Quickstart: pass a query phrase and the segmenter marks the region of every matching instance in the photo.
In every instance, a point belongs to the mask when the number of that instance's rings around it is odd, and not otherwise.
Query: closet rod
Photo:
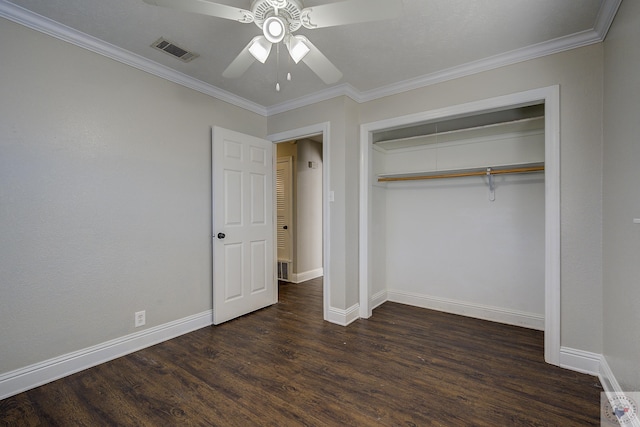
[[[544,171],[544,166],[533,166],[529,167],[525,167],[495,170],[491,168],[487,168],[486,170],[455,173],[456,172],[433,175],[411,176],[399,177],[379,177],[378,182],[408,181],[419,180],[449,178],[476,176],[496,175],[501,174],[524,173]]]

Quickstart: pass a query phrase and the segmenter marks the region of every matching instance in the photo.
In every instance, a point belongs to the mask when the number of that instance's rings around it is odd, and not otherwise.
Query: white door
[[[286,157],[277,159],[276,180],[277,219],[276,223],[277,235],[277,255],[278,261],[284,261],[288,262],[292,261],[292,248],[293,244],[292,231],[292,157]]]
[[[277,302],[277,292],[275,274],[273,204],[273,144],[269,141],[214,126],[212,139],[213,189],[213,322],[218,324]]]

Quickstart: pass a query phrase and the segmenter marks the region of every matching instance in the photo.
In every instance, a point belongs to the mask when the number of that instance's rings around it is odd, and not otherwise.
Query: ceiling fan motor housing
[[[302,4],[297,0],[255,0],[252,5],[251,10],[254,16],[254,21],[257,26],[262,29],[264,28],[264,24],[267,19],[277,16],[283,20],[288,26],[288,32],[291,33],[299,29],[301,25],[301,16]]]

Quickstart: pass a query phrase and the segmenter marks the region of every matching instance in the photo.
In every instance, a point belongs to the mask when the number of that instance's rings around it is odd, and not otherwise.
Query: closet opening
[[[361,129],[361,176],[360,285],[361,317],[371,317],[374,308],[386,301],[391,301],[545,331],[545,360],[559,365],[559,207],[557,94],[553,87],[425,113],[363,125]]]

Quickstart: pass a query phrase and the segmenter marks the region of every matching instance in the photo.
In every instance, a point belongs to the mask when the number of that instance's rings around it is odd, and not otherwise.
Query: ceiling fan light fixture
[[[264,21],[263,28],[263,32],[266,39],[272,43],[278,43],[283,40],[286,34],[286,24],[284,20],[278,16],[273,16],[268,18]]]
[[[310,49],[304,42],[304,41],[295,36],[290,38],[288,44],[287,42],[287,47],[289,51],[291,57],[296,64],[306,56],[310,51]]]
[[[260,37],[254,41],[248,49],[252,56],[258,61],[262,63],[265,63],[270,53],[272,46],[272,44],[264,38]]]

